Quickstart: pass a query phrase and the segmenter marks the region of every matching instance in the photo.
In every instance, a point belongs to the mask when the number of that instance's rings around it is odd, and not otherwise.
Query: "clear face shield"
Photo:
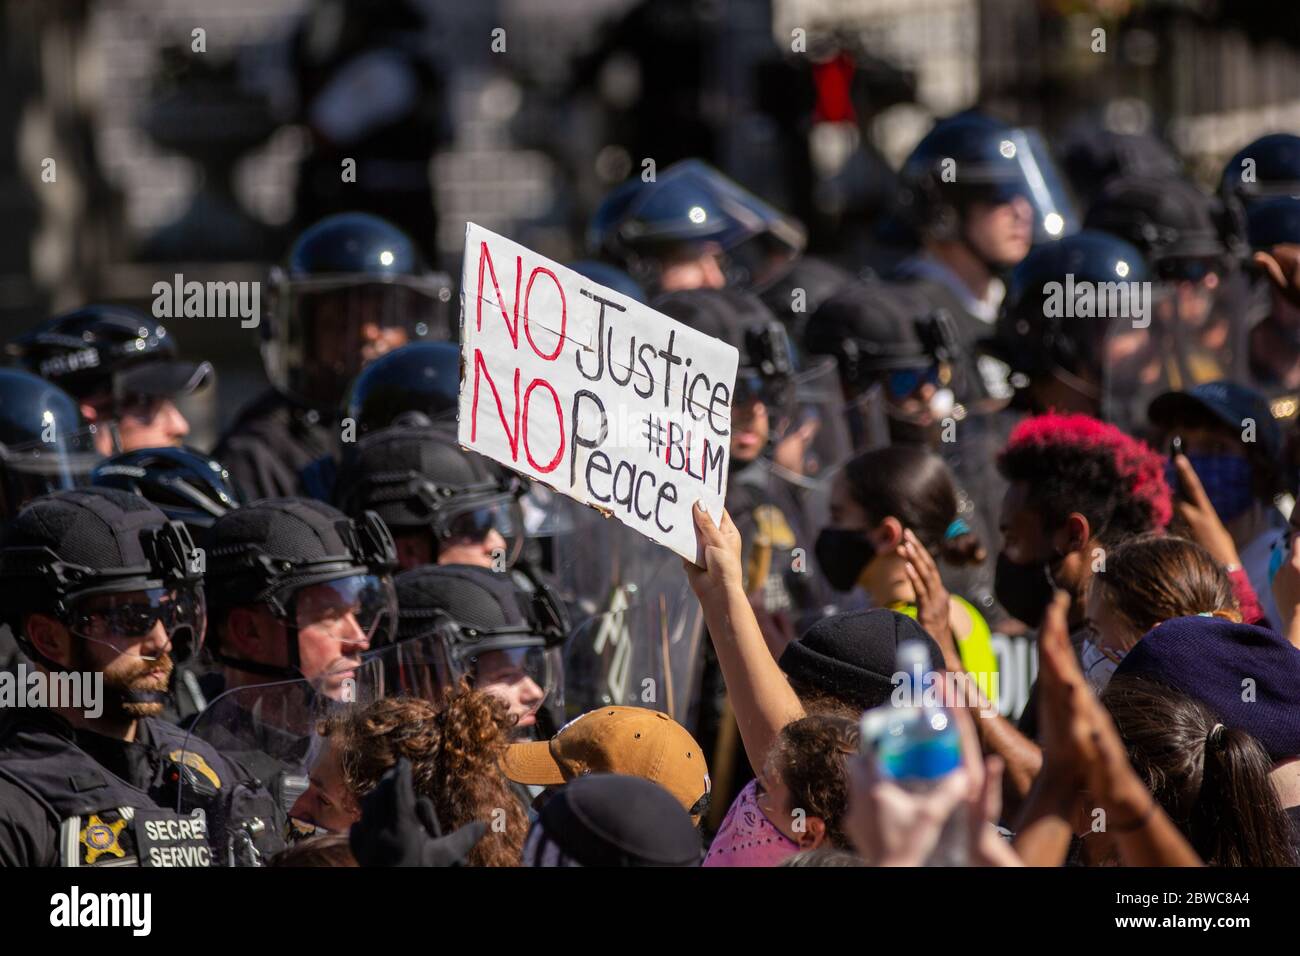
[[[714,254],[728,285],[755,290],[763,289],[784,274],[806,245],[806,234],[800,224],[722,175],[692,160],[665,170],[654,188],[637,192],[628,204],[613,206],[593,223],[593,232],[607,245],[621,246],[625,254],[632,249],[673,249],[679,257]]]
[[[70,633],[79,638],[109,647],[118,654],[152,662],[168,658],[179,664],[195,657],[202,645],[206,630],[206,605],[201,587],[156,587],[136,591],[80,595],[71,601],[67,617],[67,626]]]
[[[998,144],[998,158],[992,161],[958,164],[955,182],[961,185],[968,202],[979,202],[997,206],[1023,199],[1032,209],[1033,243],[1061,238],[1080,229],[1080,220],[1058,171],[1041,136],[1034,130],[1013,129]]]
[[[504,702],[517,721],[516,727],[523,730],[536,724],[538,711],[544,702],[555,703],[554,698],[563,689],[563,668],[561,646],[546,647],[543,639],[529,636],[525,630],[513,637],[503,632],[496,632],[485,639],[460,648],[453,655],[453,661],[475,689],[489,694]]]
[[[786,404],[773,432],[774,460],[779,467],[790,473],[782,475],[792,483],[811,489],[820,489],[827,485],[835,470],[853,455],[853,440],[844,410],[844,394],[838,370],[832,358],[821,358],[792,378]]]
[[[92,426],[80,427],[71,431],[62,430],[52,416],[48,416],[45,426],[49,441],[39,440],[23,444],[0,446],[0,517],[11,517],[29,500],[54,491],[89,486],[93,469],[103,460],[95,446],[96,429]]]
[[[1105,322],[1105,337],[1097,367],[1101,370],[1103,413],[1117,424],[1128,429],[1144,427],[1148,402],[1163,392],[1187,389],[1207,382],[1241,377],[1247,357],[1244,285],[1233,280],[1233,273],[1225,268],[1225,260],[1216,256],[1159,260],[1154,267],[1156,282],[1129,283],[1129,302],[1106,303],[1107,312],[1115,314]]]
[[[358,574],[334,580],[306,585],[294,592],[287,615],[296,636],[297,665],[304,678],[317,684],[320,693],[332,699],[346,699],[349,682],[354,686],[365,652],[371,648],[391,643],[396,632],[397,604],[393,583],[387,575]]]
[[[454,556],[461,550],[468,550],[477,556],[480,552],[490,558],[493,566],[513,567],[522,550],[526,535],[523,510],[519,498],[507,493],[488,497],[470,496],[461,502],[454,498],[441,504],[437,512],[434,526],[440,562],[451,563],[445,558]],[[476,563],[462,560],[453,563]]]
[[[449,307],[450,295],[446,284],[439,278],[402,276],[380,279],[368,274],[345,275],[289,280],[280,272],[271,276],[276,296],[273,306],[277,320],[268,326],[273,337],[264,344],[267,373],[276,387],[315,405],[332,408],[337,405],[355,377],[368,362],[407,343],[421,339],[452,340],[454,333]]]

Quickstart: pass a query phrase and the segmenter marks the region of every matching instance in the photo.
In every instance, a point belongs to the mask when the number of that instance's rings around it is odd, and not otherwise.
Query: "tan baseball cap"
[[[609,706],[579,716],[564,726],[548,741],[511,744],[501,762],[505,775],[516,783],[531,785],[559,785],[588,773],[608,772],[646,778],[668,790],[694,818],[706,808],[711,786],[707,765],[700,745],[686,729],[664,713],[639,707]]]

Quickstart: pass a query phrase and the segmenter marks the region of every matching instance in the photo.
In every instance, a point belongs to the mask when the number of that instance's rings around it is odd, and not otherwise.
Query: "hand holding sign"
[[[730,451],[731,403],[739,355],[734,347],[701,333],[474,224],[468,224],[462,280],[462,376],[458,439],[462,444],[604,512],[697,564],[699,560],[691,509],[698,499],[717,522],[722,518]]]

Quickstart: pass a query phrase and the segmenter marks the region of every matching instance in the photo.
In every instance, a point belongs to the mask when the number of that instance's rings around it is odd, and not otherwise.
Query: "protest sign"
[[[695,330],[471,222],[467,227],[461,298],[462,378],[459,403],[459,443],[604,512],[692,561],[698,558],[691,509],[698,499],[717,522],[721,518],[730,456],[731,402],[739,355],[734,347]]]

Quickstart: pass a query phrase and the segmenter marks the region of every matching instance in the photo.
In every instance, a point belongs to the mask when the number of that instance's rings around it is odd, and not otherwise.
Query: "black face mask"
[[[863,570],[875,556],[876,550],[866,531],[830,527],[822,530],[815,544],[815,552],[818,563],[826,579],[836,591],[846,592],[852,590]]]
[[[1055,585],[1051,577],[1052,559],[1019,565],[1007,558],[1004,553],[999,553],[995,572],[994,589],[996,598],[1011,615],[1033,628],[1039,627],[1046,610],[1054,595]]]

